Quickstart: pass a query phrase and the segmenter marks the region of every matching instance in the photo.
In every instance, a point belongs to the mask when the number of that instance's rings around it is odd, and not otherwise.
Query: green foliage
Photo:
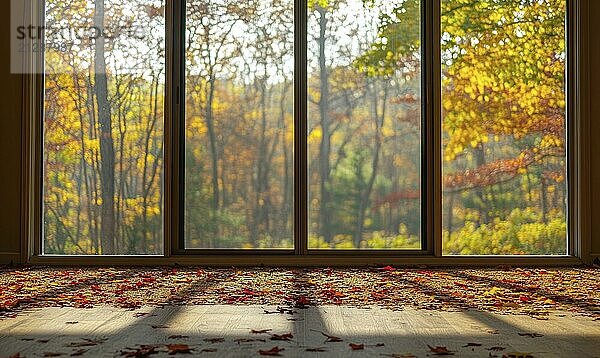
[[[564,215],[559,214],[549,219],[547,223],[543,223],[536,208],[527,208],[525,209],[514,209],[506,219],[495,218],[489,223],[481,225],[473,221],[468,221],[460,228],[450,233],[446,229],[443,234],[443,251],[448,254],[469,255],[520,255],[524,254],[539,255],[551,254],[562,255],[566,254],[565,248],[567,224]]]

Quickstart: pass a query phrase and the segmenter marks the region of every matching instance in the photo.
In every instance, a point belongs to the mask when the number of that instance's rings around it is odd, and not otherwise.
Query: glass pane
[[[187,0],[186,39],[185,45],[186,59],[185,178],[185,245],[187,249],[208,248],[271,249],[293,248],[293,29],[293,0],[248,1],[228,0]]]
[[[420,0],[331,0],[327,1],[309,1],[308,44],[308,90],[309,202],[309,248],[314,249],[421,249],[421,243],[421,39]]]
[[[508,1],[442,0],[443,174],[443,254],[489,254],[493,255],[524,254],[566,254],[567,232],[567,212],[565,102],[565,22],[566,0]]]
[[[45,5],[45,80],[43,134],[43,253],[88,255],[111,254],[159,254],[163,253],[162,204],[164,56],[165,38],[164,2],[158,0],[46,0]]]

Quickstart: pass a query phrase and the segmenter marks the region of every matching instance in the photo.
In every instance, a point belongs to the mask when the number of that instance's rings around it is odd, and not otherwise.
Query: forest
[[[566,254],[567,244],[566,105],[566,0],[441,0],[441,46],[443,197],[443,250],[446,255]],[[43,128],[43,248],[45,254],[163,254],[165,43],[165,4],[160,0],[46,0],[45,90]],[[424,87],[421,2],[417,0],[308,0],[308,88],[305,119],[308,127],[309,245],[311,249],[421,250],[422,220],[422,169]],[[185,33],[184,232],[186,248],[292,249],[294,225],[294,58],[294,0],[187,0]]]

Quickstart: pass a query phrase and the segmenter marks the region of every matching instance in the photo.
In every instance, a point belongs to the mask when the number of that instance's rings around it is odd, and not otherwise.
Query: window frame
[[[440,12],[441,0],[422,0],[421,19],[422,54],[422,84],[421,168],[422,250],[320,250],[308,248],[307,155],[306,127],[307,101],[307,0],[296,0],[294,4],[294,69],[294,171],[294,249],[261,250],[223,249],[185,249],[183,230],[183,163],[184,80],[184,62],[185,0],[166,0],[166,70],[164,136],[164,194],[163,229],[164,255],[105,256],[47,255],[42,254],[42,133],[44,94],[43,55],[31,56],[27,59],[31,74],[24,75],[23,117],[22,228],[22,262],[36,264],[155,264],[254,265],[264,264],[290,266],[390,264],[449,265],[537,264],[544,265],[569,265],[590,261],[591,235],[589,229],[589,164],[588,61],[588,0],[567,0],[566,37],[567,54],[566,77],[567,105],[567,171],[568,213],[567,254],[550,256],[526,255],[442,256],[442,222],[441,93]],[[43,24],[44,0],[32,0],[31,12],[27,14],[32,23]]]

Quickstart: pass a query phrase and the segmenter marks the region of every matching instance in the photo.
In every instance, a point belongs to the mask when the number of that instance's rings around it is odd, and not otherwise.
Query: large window
[[[185,217],[184,232],[186,248],[293,248],[293,204],[294,162],[293,144],[294,132],[293,112],[294,36],[293,1],[186,0],[185,74]]]
[[[93,255],[156,255],[176,253],[227,254],[244,253],[289,255],[354,253],[396,255],[567,255],[569,197],[567,161],[567,78],[567,0],[269,0],[265,1],[205,0],[40,0],[44,5],[44,84],[42,132],[42,254]]]
[[[445,254],[567,254],[566,107],[566,22],[566,2],[562,0],[508,1],[472,1],[473,6],[464,6],[465,1],[442,0],[442,31],[443,185],[443,246]]]
[[[45,77],[43,134],[43,254],[161,254],[163,250],[163,176],[163,138],[165,54],[165,24],[164,5],[161,0],[46,0],[45,5],[45,45],[38,47],[44,49],[44,67]]]

